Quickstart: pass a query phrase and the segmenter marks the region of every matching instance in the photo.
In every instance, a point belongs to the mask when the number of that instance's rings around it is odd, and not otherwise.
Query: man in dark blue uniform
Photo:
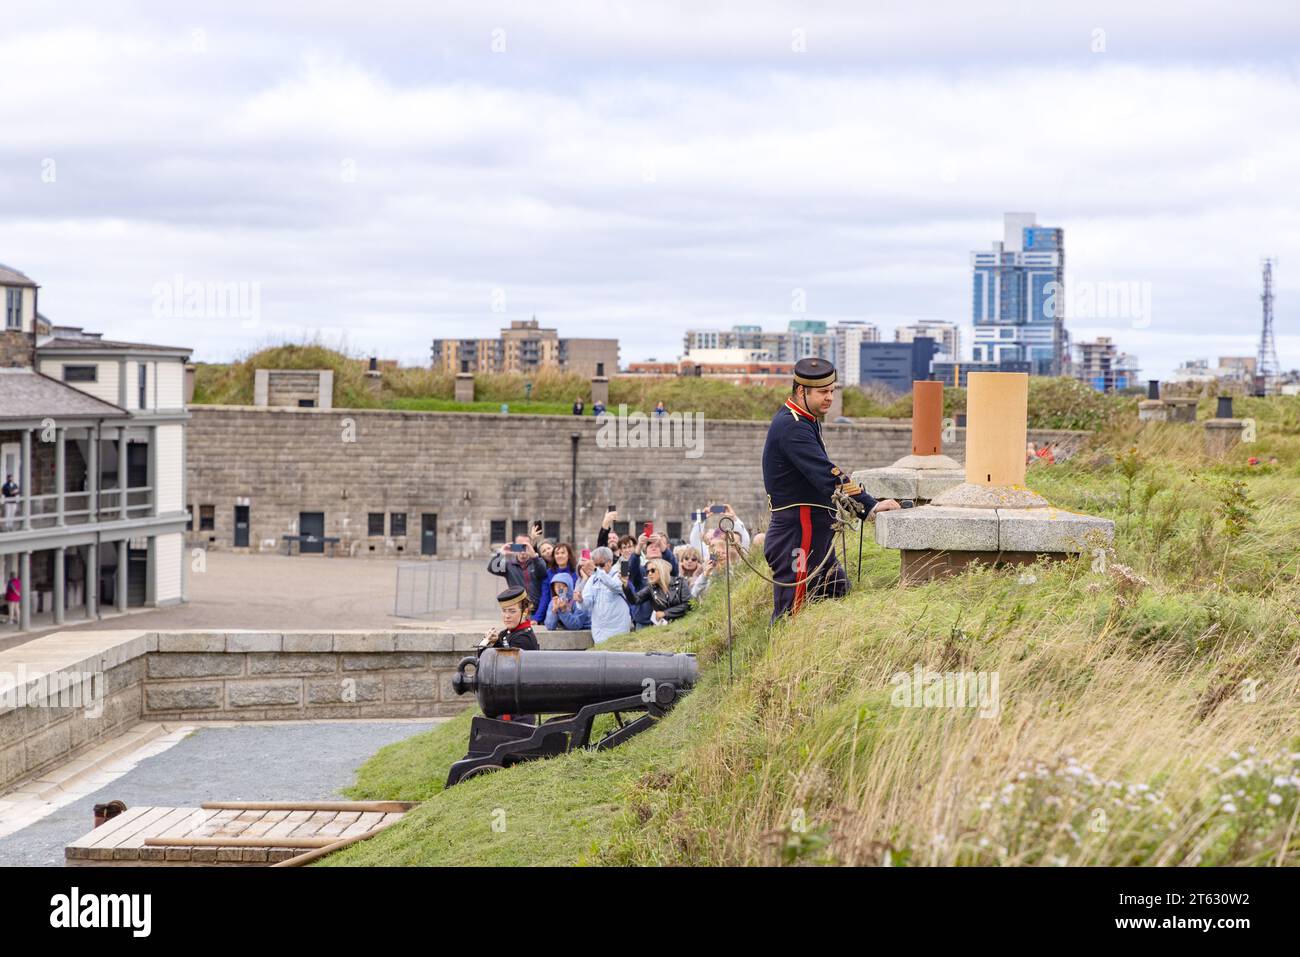
[[[761,460],[771,516],[763,551],[776,581],[798,583],[793,585],[773,585],[774,621],[785,613],[797,614],[806,601],[824,597],[842,597],[850,589],[847,576],[833,552],[832,523],[835,513],[831,495],[838,488],[859,504],[867,517],[900,507],[895,500],[876,501],[829,460],[821,431],[821,421],[832,405],[836,372],[832,364],[823,359],[807,358],[796,363],[791,397],[772,419]],[[828,554],[832,552],[824,567],[817,571]]]

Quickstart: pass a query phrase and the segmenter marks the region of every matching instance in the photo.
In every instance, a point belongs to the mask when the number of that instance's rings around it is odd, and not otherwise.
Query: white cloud
[[[1151,282],[1152,326],[1112,332],[1156,376],[1188,356],[1239,353],[1258,334],[1258,257],[1277,254],[1279,346],[1285,366],[1300,365],[1295,347],[1300,283],[1297,183],[1300,173],[1300,86],[1286,42],[1297,35],[1297,13],[1286,4],[1198,5],[1176,22],[1108,6],[993,21],[975,8],[780,4],[665,7],[579,4],[455,6],[433,17],[385,2],[318,5],[309,21],[237,3],[197,23],[163,5],[86,7],[77,26],[50,23],[45,7],[20,5],[0,46],[9,137],[0,140],[0,258],[41,281],[43,312],[117,336],[194,345],[201,357],[225,357],[276,336],[345,328],[354,347],[424,362],[432,336],[492,331],[509,318],[535,314],[565,334],[617,334],[625,359],[675,356],[687,326],[788,321],[791,288],[807,289],[810,318],[873,318],[886,327],[921,316],[969,321],[970,253],[1000,236],[1003,210],[1036,210],[1041,223],[1065,227],[1069,274],[1086,280]],[[265,321],[254,330],[198,320],[160,325],[147,309],[153,284],[179,273],[203,281],[259,282]],[[1107,53],[1090,54],[1087,39],[1096,25],[1107,29]],[[490,52],[493,24],[507,31],[507,53]],[[793,28],[807,29],[808,54],[790,52]],[[1104,322],[1079,321],[1075,338],[1104,334]],[[492,290],[506,290],[508,313],[491,312]],[[56,182],[41,181],[44,160],[55,160]]]

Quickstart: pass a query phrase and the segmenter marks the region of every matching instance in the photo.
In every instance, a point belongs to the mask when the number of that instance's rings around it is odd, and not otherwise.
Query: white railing
[[[121,520],[122,489],[107,489],[99,491],[97,516],[92,513],[90,492],[66,492],[63,496],[63,510],[59,511],[59,495],[55,493],[27,496],[26,500],[30,509],[29,524],[31,529],[45,529]],[[24,527],[23,504],[24,496],[5,498],[0,508],[0,534],[22,531]],[[151,514],[153,507],[153,487],[129,487],[126,491],[126,518],[139,518]]]

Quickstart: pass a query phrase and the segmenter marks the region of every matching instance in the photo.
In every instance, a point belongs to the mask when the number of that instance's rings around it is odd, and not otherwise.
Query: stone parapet
[[[451,678],[461,658],[471,653],[489,627],[482,622],[415,632],[342,631],[338,632],[182,631],[168,632],[86,631],[57,633],[0,653],[0,794],[17,781],[31,779],[141,721],[264,720],[335,718],[437,717],[458,713],[474,702],[451,692]],[[542,649],[580,650],[592,646],[590,631],[538,632]]]

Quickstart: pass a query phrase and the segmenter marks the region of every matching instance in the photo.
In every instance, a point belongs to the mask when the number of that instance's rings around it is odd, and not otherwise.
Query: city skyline
[[[567,335],[619,338],[623,363],[673,356],[687,328],[867,320],[886,333],[924,318],[970,325],[970,250],[986,248],[1008,210],[1029,210],[1067,235],[1067,305],[1089,312],[1074,290],[1120,283],[1143,287],[1148,316],[1066,315],[1072,341],[1109,336],[1159,378],[1187,359],[1255,354],[1260,328],[1259,259],[1275,256],[1277,347],[1283,369],[1300,366],[1300,200],[1289,186],[1300,170],[1300,90],[1295,62],[1300,16],[1287,4],[1246,3],[1233,18],[1164,18],[1107,4],[987,22],[954,3],[939,30],[899,5],[866,14],[846,5],[759,4],[702,14],[693,30],[649,9],[622,12],[616,28],[573,3],[522,11],[490,3],[423,17],[382,1],[362,20],[328,3],[309,22],[245,3],[198,15],[159,4],[77,5],[75,29],[40,4],[20,2],[0,47],[14,135],[0,145],[0,260],[41,283],[41,311],[56,323],[100,328],[116,338],[193,346],[196,360],[225,361],[269,343],[310,338],[426,366],[431,339],[491,336],[512,319],[536,317]],[[159,292],[178,283],[248,288],[256,316],[187,315]],[[989,111],[1001,102],[1050,119],[1039,124],[989,123]]]

